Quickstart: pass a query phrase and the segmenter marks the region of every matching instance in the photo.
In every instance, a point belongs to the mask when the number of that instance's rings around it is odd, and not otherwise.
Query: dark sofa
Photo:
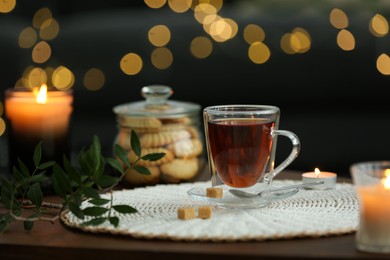
[[[333,1],[279,1],[225,1],[219,15],[234,19],[240,28],[236,37],[226,42],[213,42],[213,52],[207,59],[197,59],[189,51],[191,40],[197,36],[207,36],[202,27],[194,18],[193,12],[175,13],[166,6],[159,9],[146,8],[144,4],[126,4],[120,1],[81,1],[37,2],[33,5],[20,2],[14,13],[0,14],[0,54],[3,72],[0,81],[1,90],[12,87],[28,65],[36,65],[31,60],[31,50],[21,49],[17,46],[17,37],[22,29],[31,25],[32,13],[42,7],[49,6],[60,25],[60,33],[51,42],[52,58],[40,67],[64,65],[75,74],[74,95],[74,109],[71,130],[72,149],[75,153],[90,142],[93,134],[100,136],[105,153],[109,154],[117,131],[115,116],[111,109],[116,105],[141,100],[140,90],[144,86],[154,84],[170,85],[175,92],[171,99],[198,103],[203,107],[210,105],[239,103],[270,104],[281,107],[280,128],[293,131],[299,136],[302,146],[300,156],[288,167],[293,170],[312,171],[316,166],[322,170],[333,171],[349,177],[349,165],[361,161],[390,159],[388,150],[390,146],[390,106],[387,98],[390,78],[377,70],[376,61],[380,54],[389,52],[389,37],[375,37],[368,30],[370,20],[377,12],[387,17],[390,6],[382,1],[367,2],[362,0],[337,2]],[[173,54],[173,63],[169,68],[162,70],[155,68],[149,59],[154,47],[147,39],[148,29],[158,24],[165,24],[171,30],[171,39],[167,46]],[[256,24],[262,27],[266,34],[265,41],[271,52],[271,58],[264,64],[255,64],[249,60],[247,54],[249,45],[242,38],[243,28],[248,24]],[[348,14],[349,22],[348,30],[354,35],[356,43],[353,51],[344,51],[336,43],[338,30],[329,23],[329,13],[334,8],[340,8]],[[290,55],[283,52],[280,47],[280,38],[297,27],[304,28],[311,36],[311,49],[306,53]],[[119,67],[120,60],[128,52],[138,53],[144,61],[142,72],[134,76],[126,75]],[[98,91],[89,91],[83,85],[84,74],[91,68],[99,68],[105,74],[105,85]],[[276,161],[280,162],[290,150],[289,142],[279,137]],[[3,155],[6,142],[6,134],[0,136]]]

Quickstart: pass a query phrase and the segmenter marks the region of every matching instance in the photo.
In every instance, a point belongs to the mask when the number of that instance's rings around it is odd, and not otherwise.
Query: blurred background
[[[350,164],[361,161],[389,159],[390,137],[390,108],[388,97],[390,78],[390,55],[389,29],[390,1],[382,0],[239,0],[145,0],[131,1],[109,0],[80,1],[70,0],[1,0],[0,5],[0,166],[7,165],[7,122],[4,111],[4,91],[9,88],[33,88],[46,83],[49,87],[61,90],[73,89],[74,97],[71,131],[72,150],[76,152],[89,143],[95,133],[101,138],[104,152],[109,155],[118,130],[113,107],[120,104],[143,100],[140,91],[143,86],[154,84],[169,85],[174,91],[173,100],[198,103],[201,107],[220,104],[246,103],[275,105],[281,108],[280,129],[291,130],[299,136],[302,146],[301,154],[289,167],[294,170],[311,171],[316,167],[348,176]],[[291,149],[289,141],[279,138],[276,162],[280,162]]]

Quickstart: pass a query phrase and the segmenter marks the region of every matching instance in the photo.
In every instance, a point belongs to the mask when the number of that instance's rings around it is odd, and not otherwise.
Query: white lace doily
[[[237,241],[278,239],[298,237],[313,237],[346,234],[356,231],[358,224],[358,201],[353,186],[347,183],[338,183],[334,190],[301,190],[292,197],[272,202],[266,207],[255,209],[226,209],[213,207],[212,218],[206,219],[179,220],[177,216],[177,208],[182,207],[195,207],[209,203],[197,200],[187,195],[187,191],[193,187],[198,186],[211,187],[210,182],[199,182],[195,183],[160,185],[114,192],[114,204],[127,204],[137,209],[139,213],[131,214],[119,214],[120,221],[117,228],[106,222],[98,226],[81,226],[81,223],[88,219],[80,220],[70,212],[63,214],[60,219],[68,226],[90,232],[128,235],[139,238],[153,238],[177,240],[216,241]],[[287,180],[275,180],[274,184],[280,186],[299,183],[297,181]],[[86,202],[83,206],[89,206]]]

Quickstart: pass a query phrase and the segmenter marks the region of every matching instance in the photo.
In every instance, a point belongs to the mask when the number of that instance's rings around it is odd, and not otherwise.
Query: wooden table
[[[42,222],[35,223],[33,230],[27,234],[24,230],[22,223],[13,223],[6,233],[0,236],[0,260],[17,259],[110,259],[143,259],[175,259],[182,258],[188,260],[225,259],[390,259],[390,254],[372,254],[361,252],[355,249],[354,234],[316,238],[307,238],[254,242],[181,242],[165,240],[151,240],[135,239],[125,236],[102,234],[94,234],[68,228],[59,221],[53,224]],[[300,172],[286,172],[278,175],[287,178],[296,179],[300,177]]]

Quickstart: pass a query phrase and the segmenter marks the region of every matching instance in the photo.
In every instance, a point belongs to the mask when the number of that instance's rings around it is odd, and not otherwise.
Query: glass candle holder
[[[34,169],[33,160],[33,156],[34,150],[37,144],[42,141],[42,161],[54,160],[62,163],[63,155],[70,156],[69,128],[70,119],[73,108],[72,107],[73,98],[72,91],[47,91],[42,95],[26,89],[7,89],[5,93],[5,113],[9,123],[7,127],[9,159],[8,165],[9,169],[18,165],[18,157],[22,160],[29,169]]]
[[[378,253],[390,253],[390,161],[373,161],[369,162],[364,162],[353,164],[350,168],[351,175],[354,183],[359,201],[359,226],[356,235],[356,248],[362,251]]]

